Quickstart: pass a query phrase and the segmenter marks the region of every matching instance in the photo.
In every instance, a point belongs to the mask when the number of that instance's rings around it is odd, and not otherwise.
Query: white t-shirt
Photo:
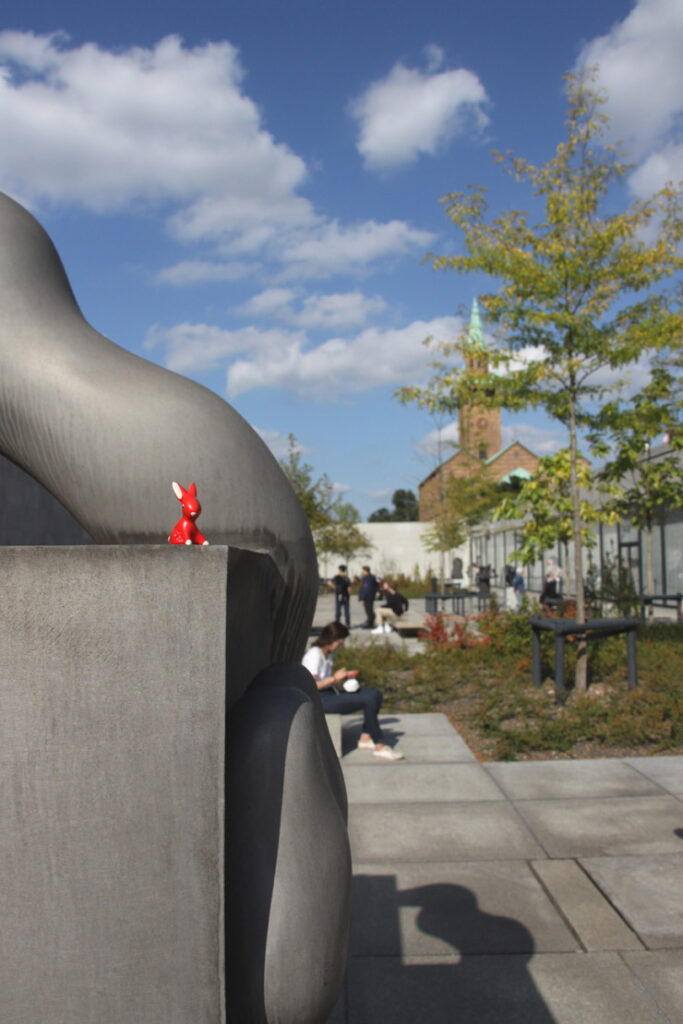
[[[318,681],[330,677],[333,673],[333,663],[332,656],[325,657],[321,648],[317,646],[312,646],[305,654],[301,662]]]

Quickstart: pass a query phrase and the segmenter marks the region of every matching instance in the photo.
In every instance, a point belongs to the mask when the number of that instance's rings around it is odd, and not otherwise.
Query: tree
[[[681,314],[659,284],[682,266],[676,246],[683,235],[678,193],[669,185],[646,201],[635,203],[622,213],[614,213],[610,188],[623,182],[629,170],[621,150],[599,142],[609,118],[600,110],[606,99],[596,88],[597,69],[565,77],[568,102],[567,136],[549,161],[539,167],[511,154],[494,154],[518,181],[526,181],[544,209],[544,219],[533,225],[527,212],[515,209],[486,222],[487,206],[483,187],[449,195],[444,198],[448,217],[463,234],[464,253],[452,256],[430,256],[435,269],[488,275],[500,283],[497,292],[479,297],[490,324],[499,331],[498,345],[489,353],[494,371],[461,372],[451,364],[440,362],[438,400],[449,390],[455,407],[476,388],[480,401],[515,410],[538,406],[566,428],[568,434],[569,476],[577,618],[585,622],[585,601],[582,572],[582,499],[579,473],[578,432],[590,426],[595,409],[607,390],[599,371],[610,371],[609,391],[619,390],[624,370],[649,350],[680,342]],[[586,689],[586,644],[578,641],[575,689]],[[441,356],[450,356],[458,346],[439,344]]]
[[[316,537],[316,544],[318,551],[322,554],[340,554],[347,563],[356,554],[369,552],[372,547],[371,540],[358,528],[359,514],[355,507],[350,503],[340,503],[334,509],[330,522],[319,530]]]
[[[564,547],[564,564],[567,571],[567,592],[571,590],[571,569],[567,555],[568,542],[574,537],[574,523],[573,504],[569,487],[571,471],[571,458],[569,449],[563,449],[553,455],[541,458],[534,476],[523,482],[517,494],[505,496],[493,513],[493,520],[522,519],[522,544],[512,555],[526,565],[533,563],[542,557],[544,552],[559,543]],[[597,512],[588,500],[581,498],[581,543],[589,548],[595,545],[595,535],[587,526],[597,520]],[[592,485],[592,472],[586,461],[579,461],[577,465],[577,482],[582,494],[587,494]]]
[[[301,504],[307,519],[319,554],[339,553],[349,560],[357,552],[370,550],[370,540],[356,527],[360,517],[353,505],[342,501],[325,473],[315,480],[313,467],[302,461],[301,451],[294,436],[290,434],[288,438],[288,456],[279,462],[292,486]]]
[[[418,501],[412,490],[398,489],[392,494],[393,511],[383,507],[378,509],[368,517],[368,522],[390,522],[417,521],[419,517]]]
[[[679,453],[683,448],[683,434],[681,430],[681,412],[683,408],[683,383],[680,378],[683,367],[683,351],[654,360],[648,383],[625,405],[616,400],[604,405],[596,419],[592,435],[593,450],[600,456],[610,456],[598,474],[598,482],[607,497],[603,508],[612,521],[627,520],[646,534],[646,587],[649,594],[654,594],[653,527],[665,510],[683,508],[683,477]],[[652,441],[662,434],[669,438],[670,451],[652,455]]]

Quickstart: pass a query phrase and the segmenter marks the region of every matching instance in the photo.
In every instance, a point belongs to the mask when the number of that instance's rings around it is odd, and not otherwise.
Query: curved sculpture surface
[[[282,470],[255,431],[221,398],[199,385],[125,351],[90,327],[81,313],[56,250],[40,224],[18,204],[0,192],[0,451],[42,484],[98,544],[165,544],[178,510],[170,482],[197,483],[202,497],[202,530],[212,545],[228,545],[228,607],[222,643],[227,650],[227,867],[233,899],[227,894],[228,1004],[241,1021],[287,1024],[327,1019],[342,981],[349,927],[350,869],[344,784],[314,685],[299,661],[312,619],[317,589],[317,566],[312,538],[303,511]],[[202,559],[203,547],[176,548],[177,558]],[[215,654],[215,629],[207,642]]]
[[[91,327],[81,313],[54,245],[40,224],[19,204],[0,192],[0,450],[49,489],[97,543],[164,543],[177,514],[171,481],[197,481],[202,498],[202,530],[211,542],[269,554],[283,581],[270,660],[300,657],[313,613],[317,583],[315,552],[306,518],[281,468],[259,436],[229,404],[202,386],[124,350]]]

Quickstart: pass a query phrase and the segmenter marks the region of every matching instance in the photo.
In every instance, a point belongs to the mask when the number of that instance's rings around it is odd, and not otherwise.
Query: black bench
[[[429,615],[436,615],[440,610],[444,612],[446,602],[450,602],[452,614],[465,616],[468,601],[472,604],[475,597],[477,602],[477,612],[485,611],[489,608],[490,594],[482,594],[476,591],[458,591],[449,593],[430,593],[425,595],[425,612]],[[439,602],[441,602],[441,607],[439,610]]]
[[[534,686],[540,687],[542,683],[541,646],[540,636],[541,630],[553,632],[555,638],[554,661],[556,690],[558,694],[565,690],[565,671],[564,658],[566,636],[571,635],[585,635],[587,639],[595,639],[610,635],[625,633],[627,638],[628,680],[629,691],[637,686],[636,641],[637,631],[641,624],[640,619],[635,617],[619,618],[589,619],[580,625],[575,619],[558,619],[535,616],[530,619],[532,630],[532,677]]]
[[[642,595],[640,600],[641,606],[641,617],[642,621],[646,621],[646,607],[672,608],[676,608],[676,619],[679,624],[682,620],[681,609],[681,603],[683,598],[683,594],[679,593],[675,594]]]

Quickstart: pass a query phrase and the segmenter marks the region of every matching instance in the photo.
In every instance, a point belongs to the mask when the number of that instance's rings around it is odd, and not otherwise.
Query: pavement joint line
[[[600,885],[588,872],[581,862],[580,858],[574,858],[583,873],[621,920],[629,931],[634,935],[642,945],[644,950],[649,950],[647,943],[643,940],[635,929],[626,918],[617,905],[610,899],[608,895]]]
[[[537,872],[534,867],[533,861],[529,860],[526,862],[531,872],[536,879],[560,917],[567,927],[570,933],[579,944],[582,952],[588,953],[589,951],[586,945],[580,935],[547,885],[544,880]]]
[[[626,951],[617,951],[617,955],[622,963],[638,986],[647,998],[652,1001],[658,1011],[662,1016],[666,1024],[678,1024],[680,1023],[670,1016],[660,1003],[657,997],[656,991],[651,990],[633,968],[625,959],[624,955]],[[652,952],[646,948],[645,952]]]

